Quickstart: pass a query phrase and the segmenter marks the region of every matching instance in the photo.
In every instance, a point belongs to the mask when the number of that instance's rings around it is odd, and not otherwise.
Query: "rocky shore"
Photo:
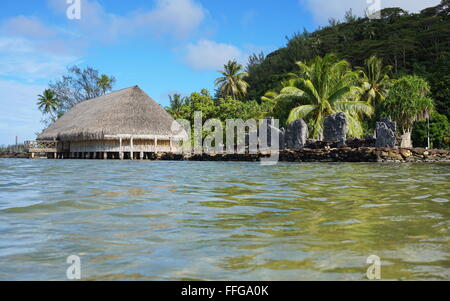
[[[24,152],[0,152],[0,159],[3,158],[11,158],[24,159],[29,158],[29,154]]]
[[[422,148],[397,148],[353,147],[342,147],[338,148],[327,146],[323,148],[306,148],[295,150],[283,150],[279,152],[279,161],[282,162],[395,162],[399,163],[406,162],[450,162],[450,150],[437,150],[435,149],[429,150]],[[269,157],[268,153],[248,154],[200,154],[202,155],[190,154],[158,153],[152,155],[149,159],[154,160],[191,161],[229,161],[256,162],[263,158]],[[0,158],[15,158],[22,159],[31,157],[28,153],[0,153]]]
[[[284,150],[279,152],[279,161],[282,162],[396,162],[400,163],[405,162],[450,162],[450,150],[428,150],[421,148],[406,148],[402,149],[388,148],[362,147],[356,148],[344,147],[342,148],[332,148],[312,149],[306,148],[298,150]],[[249,154],[216,154],[210,155],[206,154],[198,155],[184,155],[176,154],[163,153],[154,155],[154,160],[178,160],[201,161],[244,161],[255,162],[265,157],[269,157],[269,154],[257,154],[253,155]]]

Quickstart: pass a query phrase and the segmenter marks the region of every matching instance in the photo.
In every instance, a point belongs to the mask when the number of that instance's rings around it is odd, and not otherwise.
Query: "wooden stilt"
[[[131,138],[130,141],[130,160],[134,160],[134,151],[133,142],[133,138]]]
[[[120,148],[119,148],[120,150],[119,155],[119,159],[122,160],[124,159],[123,147],[122,142],[122,138],[119,139],[120,143]]]

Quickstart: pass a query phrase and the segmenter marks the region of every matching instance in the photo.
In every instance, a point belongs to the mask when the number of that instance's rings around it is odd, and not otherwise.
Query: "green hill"
[[[392,77],[396,78],[406,74],[413,74],[421,76],[429,81],[438,112],[450,118],[450,0],[444,0],[438,6],[425,9],[416,14],[411,14],[399,8],[390,8],[382,10],[380,19],[358,18],[348,12],[344,22],[330,20],[330,25],[311,33],[305,31],[294,35],[284,48],[279,49],[265,57],[255,55],[251,58],[247,68],[249,75],[247,80],[250,85],[248,100],[255,99],[259,100],[267,91],[278,88],[282,80],[287,78],[287,73],[297,70],[294,62],[309,60],[316,56],[323,56],[328,53],[334,53],[352,63],[353,66],[362,66],[367,58],[373,55],[383,58],[385,63],[393,66]]]

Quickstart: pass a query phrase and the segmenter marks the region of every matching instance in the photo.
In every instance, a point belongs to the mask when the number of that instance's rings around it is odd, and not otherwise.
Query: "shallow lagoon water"
[[[80,255],[82,280],[364,280],[367,268],[366,258],[373,254],[382,258],[381,277],[386,280],[450,280],[450,164],[282,163],[275,166],[262,166],[257,163],[195,162],[48,160],[21,160],[1,159],[0,164],[0,280],[66,280],[67,259],[69,255]]]

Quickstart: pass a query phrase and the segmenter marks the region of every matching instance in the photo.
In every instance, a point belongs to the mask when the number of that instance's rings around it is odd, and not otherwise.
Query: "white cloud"
[[[53,78],[62,74],[66,70],[66,66],[73,64],[79,61],[79,57],[85,44],[80,40],[58,29],[46,25],[41,21],[34,17],[18,16],[5,20],[0,26],[0,76],[5,76],[23,79],[28,82],[43,79]]]
[[[158,0],[155,10],[137,17],[136,19],[139,26],[149,26],[153,28],[152,30],[160,34],[172,34],[178,37],[185,37],[199,26],[202,22],[205,16],[205,11],[201,5],[192,0]]]
[[[9,19],[4,22],[2,26],[2,31],[7,32],[8,34],[21,36],[33,38],[47,38],[55,36],[56,32],[52,29],[46,26],[38,19],[34,17],[18,16]]]
[[[399,7],[408,11],[409,12],[418,12],[425,8],[440,4],[440,0],[365,0],[338,0],[340,1],[332,0],[299,0],[301,6],[305,6],[308,10],[312,12],[315,19],[318,24],[323,25],[327,23],[330,18],[343,19],[345,12],[351,8],[354,14],[362,17],[367,8],[372,7],[379,2],[381,8]]]
[[[68,42],[60,41],[55,41],[35,40],[18,37],[0,36],[0,76],[5,76],[19,78],[23,79],[29,82],[41,79],[53,78],[60,75],[65,72],[67,66],[75,63],[79,61],[79,57],[65,50]]]
[[[222,43],[218,43],[210,40],[201,40],[194,44],[189,44],[187,47],[187,54],[185,59],[189,66],[196,70],[216,70],[221,69],[228,60],[235,59],[242,63],[244,62],[246,57],[239,48],[232,45]]]
[[[97,0],[83,0],[81,8],[81,20],[67,20],[65,28],[48,26],[36,17],[18,16],[8,19],[0,24],[0,76],[6,76],[24,79],[30,81],[55,78],[63,73],[68,65],[72,65],[78,63],[85,48],[98,43],[110,43],[129,36],[137,35],[141,36],[150,35],[159,37],[168,36],[184,39],[202,23],[206,13],[202,6],[194,0],[154,0],[154,9],[143,11],[137,11],[124,15],[120,15],[107,12]],[[63,18],[66,18],[66,11],[68,7],[66,0],[48,0],[48,5]]]
[[[198,3],[194,0],[155,0],[155,5],[153,9],[148,11],[136,11],[123,16],[107,12],[100,3],[95,0],[86,0],[82,2],[81,11],[81,19],[77,21],[70,21],[74,24],[77,24],[85,37],[92,40],[106,42],[113,42],[123,37],[145,33],[149,33],[158,36],[169,36],[181,39],[185,38],[197,28],[202,23],[206,13],[205,9]],[[64,14],[67,7],[64,0],[48,0],[50,6],[59,14]]]
[[[35,139],[35,132],[41,130],[43,127],[40,122],[41,118],[41,114],[38,110],[36,104],[37,95],[41,93],[45,87],[38,85],[29,85],[7,80],[0,80],[0,94],[2,98],[0,102],[1,119],[0,124],[0,144],[13,144],[14,142],[15,136],[19,136],[20,141]]]

